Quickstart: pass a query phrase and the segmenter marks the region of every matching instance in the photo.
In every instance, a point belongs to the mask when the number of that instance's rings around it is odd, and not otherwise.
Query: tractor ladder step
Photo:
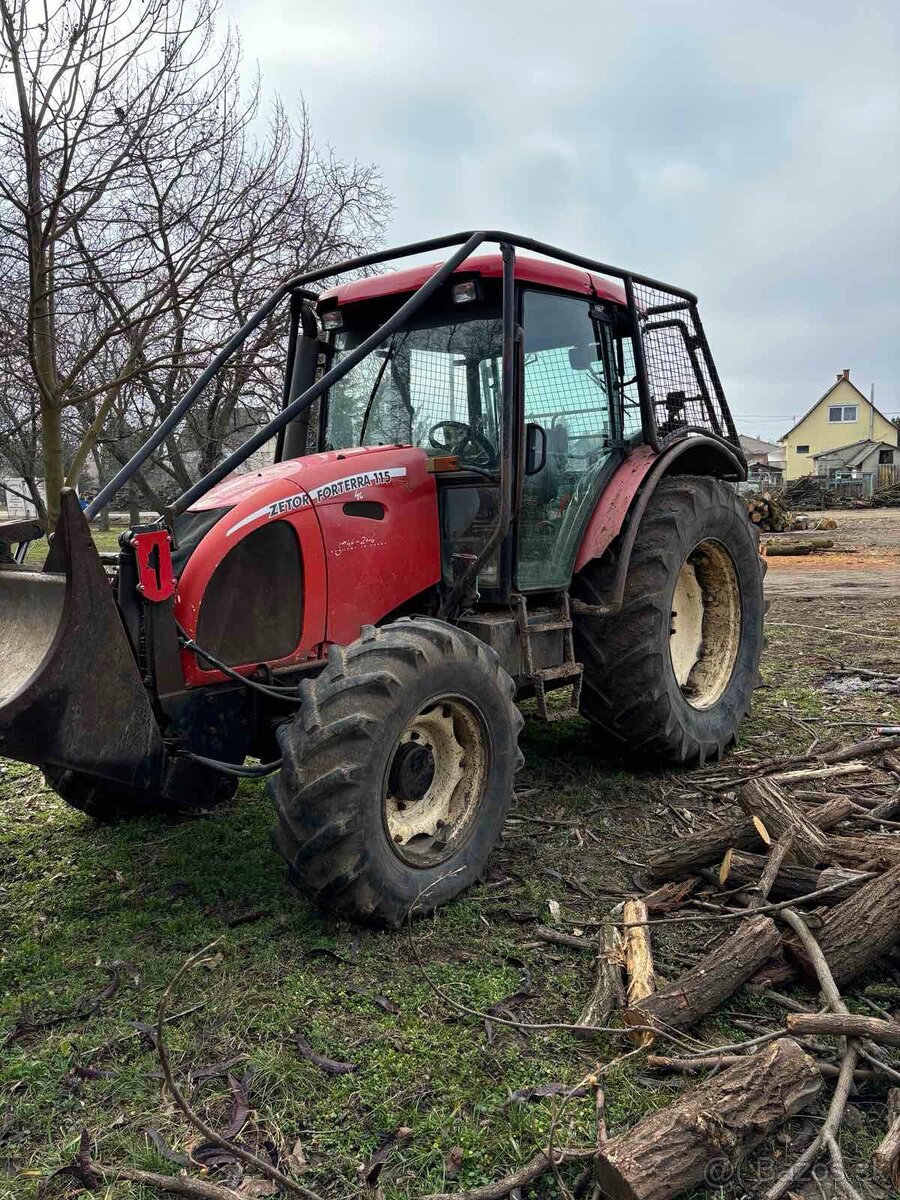
[[[583,675],[583,665],[575,660],[570,607],[568,593],[563,593],[560,601],[559,612],[548,620],[544,619],[532,622],[529,617],[526,596],[519,594],[516,598],[519,633],[522,646],[525,674],[533,688],[539,715],[543,721],[551,722],[578,717]],[[561,631],[563,635],[563,662],[544,668],[536,668],[534,658],[533,635]],[[561,680],[571,681],[571,689],[569,703],[563,707],[547,708],[547,685]]]

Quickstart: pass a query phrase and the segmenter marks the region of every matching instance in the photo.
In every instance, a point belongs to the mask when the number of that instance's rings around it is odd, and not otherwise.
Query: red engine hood
[[[191,506],[191,512],[236,506],[267,489],[268,485],[284,479],[295,483],[307,494],[311,502],[318,504],[343,497],[349,492],[379,484],[380,480],[365,478],[373,472],[394,468],[414,469],[417,478],[424,470],[427,457],[424,451],[408,446],[359,447],[319,453],[300,458],[271,464],[257,471],[230,475]],[[405,478],[402,474],[390,478]]]

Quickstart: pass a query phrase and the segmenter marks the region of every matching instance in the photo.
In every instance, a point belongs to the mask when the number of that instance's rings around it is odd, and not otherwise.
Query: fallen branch
[[[689,1058],[649,1055],[646,1060],[646,1067],[651,1070],[669,1071],[685,1074],[693,1074],[705,1069],[718,1069],[731,1066],[744,1060],[747,1055],[737,1054],[709,1053],[711,1054]],[[833,1064],[817,1059],[816,1065],[823,1077],[836,1078],[839,1074],[839,1068]],[[858,1069],[854,1075],[855,1082],[872,1081],[879,1073],[872,1069]]]
[[[814,1013],[810,1014],[789,1014],[786,1019],[789,1032],[799,1034],[816,1034],[870,1039],[882,1045],[895,1047],[900,1046],[900,1024],[888,1020],[854,1014],[830,1013]]]
[[[204,1180],[182,1175],[165,1175],[127,1167],[109,1167],[94,1163],[94,1169],[100,1172],[108,1181],[121,1180],[135,1183],[164,1192],[188,1198],[188,1200],[246,1200],[246,1193],[241,1194],[229,1188]]]
[[[624,955],[621,937],[615,927],[603,926],[598,933],[594,985],[576,1025],[588,1029],[604,1024],[614,1010],[624,1007],[625,993],[622,977],[622,968]]]
[[[648,924],[648,914],[646,906],[641,900],[627,900],[623,906],[624,950],[624,959],[627,983],[626,996],[629,1009],[634,1010],[655,991],[656,984]],[[633,1030],[632,1039],[637,1047],[652,1043],[652,1034],[636,1031],[653,1022],[642,1020],[637,1014],[629,1025]]]

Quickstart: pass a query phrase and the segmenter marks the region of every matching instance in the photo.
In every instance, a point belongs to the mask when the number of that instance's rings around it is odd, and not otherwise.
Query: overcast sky
[[[698,291],[712,348],[741,431],[775,438],[819,398],[844,366],[867,396],[873,382],[881,411],[900,414],[900,87],[900,3],[843,0],[667,3],[498,0],[309,3],[305,0],[224,0],[244,42],[247,66],[257,62],[266,87],[278,90],[289,104],[305,96],[315,135],[341,155],[377,162],[396,205],[388,237],[397,243],[470,227],[507,227]]]

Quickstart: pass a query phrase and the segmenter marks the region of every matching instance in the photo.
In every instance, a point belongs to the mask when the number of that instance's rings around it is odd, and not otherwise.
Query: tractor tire
[[[603,734],[614,751],[643,764],[696,765],[722,757],[750,709],[752,693],[760,681],[759,666],[764,644],[763,560],[758,553],[759,536],[738,493],[722,481],[706,477],[674,476],[661,479],[641,520],[628,569],[621,610],[607,617],[574,613],[575,654],[584,665],[581,711]],[[573,581],[572,596],[590,605],[602,605],[611,599],[615,562],[602,558],[587,565]]]
[[[358,640],[345,647],[331,646],[325,671],[301,684],[302,705],[298,713],[277,730],[284,765],[269,785],[278,813],[272,841],[288,863],[290,881],[320,907],[356,922],[396,929],[410,913],[423,914],[449,901],[484,874],[489,856],[500,837],[513,793],[514,775],[523,761],[517,745],[522,719],[514,703],[515,687],[494,652],[470,634],[433,618],[404,618],[383,627],[364,627]]]
[[[69,805],[101,823],[113,823],[135,817],[159,814],[177,816],[216,806],[231,799],[237,790],[238,779],[198,768],[198,764],[184,763],[185,770],[175,773],[166,792],[162,793],[116,784],[70,769],[47,767],[42,771],[47,784]]]

